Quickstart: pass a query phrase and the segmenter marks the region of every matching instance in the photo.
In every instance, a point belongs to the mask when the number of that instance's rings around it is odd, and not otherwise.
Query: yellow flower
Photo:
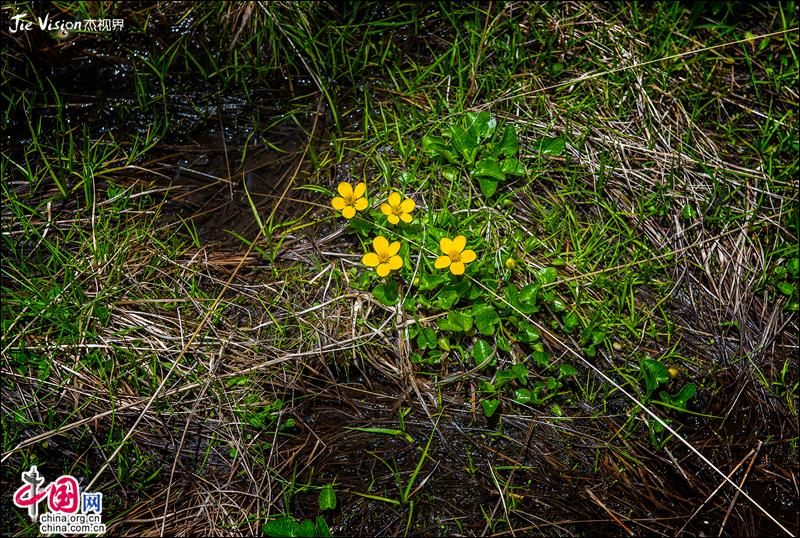
[[[398,224],[400,220],[406,223],[410,223],[412,219],[410,214],[415,207],[415,201],[409,198],[401,200],[401,195],[396,192],[392,192],[388,197],[387,203],[381,204],[381,210],[388,218],[389,223],[394,224]]]
[[[516,262],[513,257],[509,257],[505,262],[505,267],[510,270],[514,269],[516,266]]]
[[[404,264],[403,259],[397,254],[401,246],[399,241],[395,241],[390,244],[386,238],[382,236],[376,236],[373,241],[374,252],[369,252],[363,256],[362,261],[365,265],[372,267],[376,267],[376,271],[379,276],[384,277],[388,275],[390,271],[400,269]]]
[[[472,250],[464,250],[466,243],[466,239],[463,235],[459,235],[452,240],[448,238],[442,238],[440,242],[440,248],[444,255],[438,257],[434,264],[437,269],[444,269],[449,267],[451,272],[455,275],[462,275],[465,271],[465,264],[476,260],[476,253]]]
[[[340,196],[335,197],[331,200],[331,204],[334,209],[342,211],[342,216],[349,219],[356,215],[356,211],[361,211],[367,208],[368,203],[365,197],[366,189],[366,184],[362,182],[357,184],[354,189],[348,182],[341,182],[337,189]]]

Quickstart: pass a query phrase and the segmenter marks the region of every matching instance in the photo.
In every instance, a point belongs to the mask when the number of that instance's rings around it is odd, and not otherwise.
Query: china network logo
[[[37,466],[31,466],[30,470],[21,474],[22,484],[13,495],[13,503],[19,508],[26,508],[33,523],[39,521],[41,534],[101,534],[106,532],[106,527],[102,522],[103,494],[98,492],[81,492],[78,481],[71,475],[63,475],[45,486],[45,479],[38,471]],[[39,514],[39,504],[45,500],[50,511]]]

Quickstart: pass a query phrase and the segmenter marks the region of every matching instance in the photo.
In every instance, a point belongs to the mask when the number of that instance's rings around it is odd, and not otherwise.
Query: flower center
[[[401,207],[400,205],[396,206],[393,206],[391,210],[392,210],[392,214],[396,215],[397,216],[401,216],[404,212]]]
[[[354,206],[356,201],[356,199],[355,195],[350,195],[346,196],[343,196],[344,202],[345,200],[345,205],[350,206]]]
[[[388,263],[391,257],[392,257],[390,253],[387,251],[376,252],[380,263]]]
[[[460,261],[461,253],[462,252],[454,250],[448,253],[448,257],[450,258],[452,263],[456,263]]]

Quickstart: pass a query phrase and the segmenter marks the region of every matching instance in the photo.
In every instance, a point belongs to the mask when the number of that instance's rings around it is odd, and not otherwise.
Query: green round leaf
[[[388,283],[374,287],[373,294],[378,301],[387,306],[394,306],[399,300],[399,294],[397,284],[396,282],[388,282]]]
[[[782,282],[777,285],[780,291],[783,295],[791,297],[795,289],[794,285],[788,282]]]
[[[485,400],[481,401],[481,403],[484,413],[487,418],[491,418],[497,409],[500,403],[499,399],[493,399],[489,400]]]
[[[334,510],[337,505],[337,499],[332,484],[327,484],[321,489],[319,497],[319,506],[320,510]]]
[[[492,354],[493,350],[489,343],[482,339],[478,339],[473,346],[471,354],[475,361],[476,365],[480,365],[487,361]]]

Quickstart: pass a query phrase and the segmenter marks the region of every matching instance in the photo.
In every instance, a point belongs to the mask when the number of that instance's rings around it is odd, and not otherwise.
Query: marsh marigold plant
[[[384,277],[388,275],[391,271],[399,269],[404,265],[403,259],[398,254],[401,245],[399,241],[395,241],[390,244],[388,240],[382,236],[376,236],[373,241],[374,252],[369,252],[363,256],[362,261],[367,266],[376,268],[376,272],[379,276]]]
[[[435,262],[436,269],[444,269],[449,268],[453,275],[462,275],[465,271],[465,264],[472,262],[476,259],[476,253],[472,250],[465,250],[466,244],[466,238],[462,234],[452,239],[446,238],[442,238],[440,242],[440,248],[444,255],[439,256]]]
[[[365,196],[366,192],[366,183],[357,183],[354,189],[348,182],[340,182],[337,189],[340,196],[335,197],[331,200],[331,204],[334,209],[342,212],[342,216],[350,220],[356,213],[356,211],[362,211],[367,208],[368,202]]]
[[[409,198],[402,199],[401,195],[397,192],[392,192],[388,197],[387,202],[381,205],[381,212],[388,217],[388,222],[394,225],[398,224],[401,220],[405,223],[410,223],[412,220],[411,213],[415,207],[415,201]]]

